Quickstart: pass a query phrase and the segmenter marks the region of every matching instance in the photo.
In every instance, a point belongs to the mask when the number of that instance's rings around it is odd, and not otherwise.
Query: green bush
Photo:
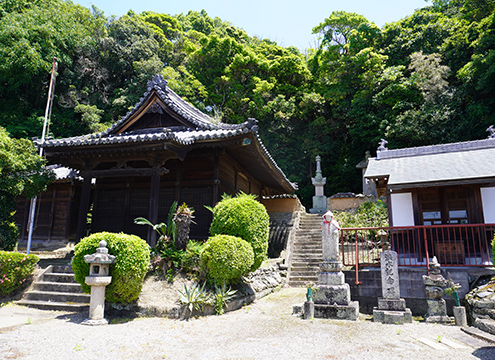
[[[268,249],[269,229],[269,217],[265,207],[262,204],[255,200],[255,196],[242,193],[233,198],[225,197],[213,208],[213,220],[210,229],[210,234],[214,236],[221,234],[239,237],[251,244],[254,254],[254,262],[252,266],[251,271],[258,269],[266,258]]]
[[[359,208],[356,213],[351,213],[343,211],[337,211],[333,213],[341,228],[375,227],[388,227],[389,224],[388,219],[388,211],[386,205],[382,201],[378,200],[376,203],[369,201],[363,203]]]
[[[242,239],[237,237],[226,235],[216,235],[208,240],[200,256],[202,265],[206,269],[207,277],[212,283],[221,285],[224,283],[235,283],[244,275],[249,273],[254,261],[254,253],[252,248],[249,243]]]
[[[150,252],[148,244],[140,238],[134,235],[101,232],[93,234],[83,239],[76,245],[72,262],[72,267],[75,274],[75,278],[81,285],[84,292],[89,293],[91,287],[85,284],[85,277],[89,275],[90,264],[84,263],[84,255],[95,253],[100,241],[106,241],[109,254],[116,256],[116,262],[110,265],[110,274],[112,277],[112,282],[106,287],[106,300],[113,303],[118,303],[127,304],[135,301],[138,297],[142,287],[143,281],[149,267],[150,260]]]
[[[0,294],[6,295],[23,286],[28,279],[33,273],[35,265],[39,260],[38,256],[12,252],[0,251]]]

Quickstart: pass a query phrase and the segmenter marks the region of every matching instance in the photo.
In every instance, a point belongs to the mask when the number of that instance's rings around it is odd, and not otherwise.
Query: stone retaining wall
[[[344,271],[346,280],[351,289],[351,300],[360,302],[360,312],[370,314],[373,312],[373,307],[378,306],[378,298],[382,296],[381,274],[379,266],[371,268],[364,268],[359,271],[359,277],[360,285],[355,285],[355,270]],[[426,269],[422,268],[399,268],[400,288],[400,296],[406,300],[406,306],[411,309],[414,316],[422,316],[426,314],[427,310],[426,295],[424,291],[424,287],[422,276],[426,274]],[[460,283],[462,287],[459,291],[460,298],[463,299],[466,294],[470,289],[470,284],[476,283],[476,280],[483,276],[493,276],[495,272],[493,268],[447,268],[442,268],[442,275],[447,279],[451,279],[456,283]],[[454,305],[454,300],[447,295],[443,297],[447,303],[448,314],[452,316],[452,308]]]

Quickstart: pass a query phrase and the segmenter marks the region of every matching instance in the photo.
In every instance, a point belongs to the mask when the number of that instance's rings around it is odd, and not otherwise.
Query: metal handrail
[[[359,283],[358,272],[360,266],[380,266],[380,254],[382,250],[379,231],[385,231],[390,244],[391,249],[398,253],[399,265],[429,268],[430,259],[435,255],[443,266],[474,267],[486,267],[493,266],[491,242],[495,234],[495,224],[448,224],[444,225],[428,225],[406,226],[342,228],[340,237],[342,260],[344,266],[356,266],[356,283]]]

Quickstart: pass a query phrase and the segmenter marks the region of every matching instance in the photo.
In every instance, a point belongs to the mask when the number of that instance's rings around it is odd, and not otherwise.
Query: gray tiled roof
[[[39,140],[35,140],[36,145],[49,149],[101,145],[124,144],[163,141],[170,141],[178,145],[187,146],[211,140],[225,139],[251,133],[264,156],[267,160],[293,189],[297,189],[297,185],[290,182],[271,156],[259,137],[257,120],[252,119],[240,124],[228,124],[217,122],[185,101],[169,88],[161,75],[156,75],[148,84],[147,91],[137,104],[120,120],[104,132],[60,139],[46,139],[42,145]],[[154,93],[173,111],[190,124],[188,129],[155,128],[125,132],[120,131],[146,103]]]
[[[49,148],[88,145],[117,144],[171,140],[182,145],[190,145],[199,140],[210,140],[227,138],[251,132],[252,130],[248,128],[206,130],[188,130],[172,132],[169,129],[163,128],[152,132],[140,133],[125,133],[114,135],[91,134],[87,135],[61,139],[51,139],[45,140],[44,147]]]
[[[377,157],[369,159],[368,167],[365,174],[365,178],[389,177],[388,185],[414,184],[463,180],[475,180],[495,178],[495,139],[484,140],[411,148],[380,151]]]
[[[171,140],[182,145],[189,145],[198,140],[210,140],[227,138],[250,132],[256,133],[258,131],[257,120],[252,119],[240,124],[229,124],[217,122],[184,100],[168,87],[166,82],[161,75],[156,75],[148,84],[147,90],[140,100],[126,115],[105,131],[100,133],[61,139],[46,139],[42,146],[46,148],[88,145],[127,143],[167,140]],[[150,97],[155,92],[166,105],[184,119],[190,123],[191,129],[176,131],[172,131],[167,128],[158,128],[145,132],[131,132],[117,133],[123,127]],[[35,140],[36,145],[41,145],[39,140]]]
[[[131,118],[148,99],[151,94],[155,91],[163,102],[171,109],[198,129],[205,130],[232,129],[248,128],[255,127],[255,131],[257,130],[256,119],[251,119],[241,124],[227,124],[219,122],[215,122],[212,118],[202,112],[184,100],[171,89],[167,85],[167,81],[160,75],[155,75],[152,80],[148,82],[147,90],[138,103],[121,119],[111,127],[101,134],[103,136],[113,133],[117,130]]]

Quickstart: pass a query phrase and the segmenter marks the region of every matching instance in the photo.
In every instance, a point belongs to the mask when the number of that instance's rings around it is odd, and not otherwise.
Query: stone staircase
[[[54,310],[80,312],[89,309],[90,295],[83,293],[80,284],[75,281],[74,274],[70,265],[49,265],[39,278],[35,280],[29,290],[26,292],[21,300],[16,302],[16,304],[26,306],[47,310]]]
[[[304,214],[300,220],[299,226],[294,241],[292,254],[291,269],[289,276],[289,285],[294,287],[303,286],[310,282],[317,283],[318,279],[319,266],[322,261],[321,225],[322,219],[320,214]]]

